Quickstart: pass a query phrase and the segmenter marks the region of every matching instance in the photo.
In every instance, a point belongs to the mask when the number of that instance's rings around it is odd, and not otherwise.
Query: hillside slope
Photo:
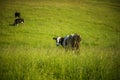
[[[120,1],[118,0],[61,0],[11,0],[1,0],[0,3],[0,47],[0,79],[3,80],[60,80],[116,80],[120,79],[120,73],[119,69],[120,61],[119,63],[120,51]],[[61,47],[56,47],[55,43],[52,38],[56,36],[64,36],[72,33],[77,33],[82,36],[81,47],[79,55],[71,52],[67,52]],[[14,21],[14,15],[15,11],[21,11],[21,17],[25,19],[25,23],[17,26],[10,26]]]

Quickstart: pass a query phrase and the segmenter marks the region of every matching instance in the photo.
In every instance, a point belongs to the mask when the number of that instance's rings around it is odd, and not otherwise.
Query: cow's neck
[[[64,47],[63,43],[64,39],[62,36],[60,44]]]

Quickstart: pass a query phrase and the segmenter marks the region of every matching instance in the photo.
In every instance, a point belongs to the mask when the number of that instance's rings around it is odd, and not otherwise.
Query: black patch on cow
[[[59,43],[63,46],[64,37],[63,39],[63,37],[61,38],[60,39]]]
[[[15,18],[18,18],[16,17],[20,18],[20,12],[15,12]]]

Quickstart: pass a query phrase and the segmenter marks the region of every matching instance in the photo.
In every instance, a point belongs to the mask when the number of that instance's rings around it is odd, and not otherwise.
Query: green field
[[[120,0],[0,0],[0,80],[119,80],[120,78]],[[70,51],[66,51],[60,46],[56,48],[55,41],[51,38],[58,36],[64,36],[72,33],[77,33],[81,35],[82,39],[80,46],[80,52],[76,54]],[[14,21],[14,15],[15,11],[21,12],[21,17],[25,19],[25,23],[17,26],[10,26]]]

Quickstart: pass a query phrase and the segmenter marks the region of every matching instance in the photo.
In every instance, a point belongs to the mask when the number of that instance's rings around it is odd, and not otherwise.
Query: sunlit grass
[[[9,0],[3,1],[0,1],[0,20],[1,18],[0,25],[0,79],[3,80],[119,80],[119,63],[120,65],[119,59],[120,45],[119,47],[120,41],[120,29],[119,27],[120,23],[119,1],[115,0],[114,1],[110,0],[100,1],[96,0],[92,1],[88,0],[80,0],[82,1],[76,0],[50,0],[52,1],[46,0],[47,1],[41,0],[24,0],[23,2],[20,0],[12,0],[14,1]],[[71,51],[66,51],[60,46],[56,48],[55,43],[52,38],[56,36],[64,36],[73,33],[77,33],[81,35],[82,39],[80,46],[80,53],[75,53]],[[25,18],[25,23],[17,26],[10,26],[14,20],[14,12],[17,10],[21,12],[21,17]]]
[[[9,79],[11,80],[15,79],[19,80],[23,79],[24,80],[35,79],[39,80],[44,79],[50,79],[55,80],[53,79],[68,80],[74,79],[77,80],[81,79],[84,80],[89,80],[87,79],[94,80],[104,80],[108,79],[108,80],[112,78],[114,79],[118,78],[112,73],[111,74],[112,70],[114,72],[112,69],[118,64],[115,64],[114,66],[114,60],[118,58],[116,58],[114,59],[115,56],[111,50],[110,48],[109,51],[105,50],[103,50],[95,48],[86,48],[89,50],[85,51],[80,51],[82,52],[78,55],[75,54],[71,52],[66,52],[62,49],[57,49],[53,48],[52,50],[43,48],[38,49],[36,48],[29,48],[27,47],[23,49],[23,47],[22,47],[18,49],[9,49],[9,51],[4,52],[6,53],[1,54],[1,65],[0,72],[1,70],[0,76],[1,74],[1,79],[5,79],[5,80]],[[117,69],[118,68],[114,69],[116,71]],[[84,48],[81,49],[85,50]],[[92,52],[87,52],[90,51]],[[98,50],[95,50],[96,49]]]

